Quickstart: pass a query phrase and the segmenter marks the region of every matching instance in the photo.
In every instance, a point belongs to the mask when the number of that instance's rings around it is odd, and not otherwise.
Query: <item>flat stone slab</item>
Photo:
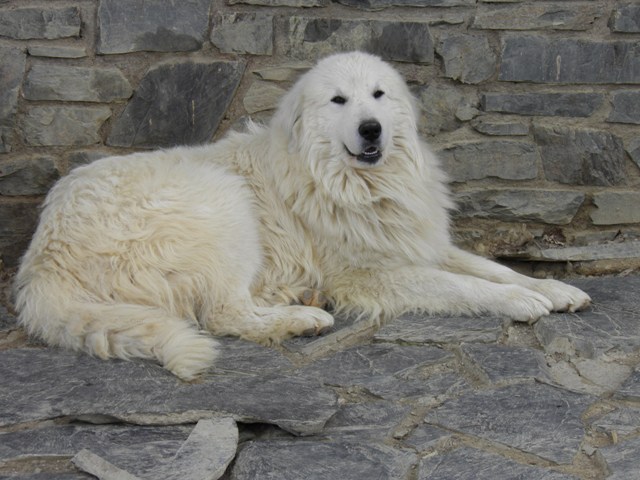
[[[230,475],[231,480],[250,480],[271,478],[281,480],[297,480],[301,479],[316,480],[337,479],[345,480],[380,479],[393,479],[406,478],[411,468],[417,461],[415,454],[395,449],[386,445],[371,443],[364,444],[345,441],[313,442],[308,441],[275,440],[269,441],[251,442],[240,449]]]
[[[620,387],[615,394],[615,397],[623,400],[640,401],[640,367],[636,367],[636,368],[632,374]]]
[[[528,348],[507,346],[503,345],[464,344],[461,351],[476,365],[481,369],[491,383],[514,381],[525,379],[536,379],[542,381],[551,381],[544,353],[538,350]]]
[[[0,426],[66,416],[77,417],[105,416],[140,424],[165,424],[186,423],[216,416],[230,416],[239,421],[272,423],[295,434],[311,434],[320,430],[337,409],[335,393],[320,385],[316,379],[276,374],[252,375],[211,375],[199,384],[185,384],[159,366],[146,362],[102,361],[85,355],[52,349],[14,349],[0,352],[0,378],[4,379],[0,394]]]
[[[640,408],[625,407],[621,407],[606,414],[592,422],[592,426],[599,430],[610,434],[621,435],[625,436],[640,433]]]
[[[610,357],[624,356],[640,351],[640,299],[637,294],[640,289],[640,277],[611,277],[606,279],[583,279],[571,283],[587,292],[592,298],[593,304],[590,310],[576,314],[557,314],[539,319],[534,328],[536,335],[547,352],[574,355],[594,360],[603,355]]]
[[[578,479],[578,477],[548,470],[548,469],[534,466],[521,464],[498,455],[466,447],[462,447],[453,451],[440,455],[429,456],[421,461],[418,478],[420,480],[508,480],[519,478],[530,480],[563,480]]]
[[[405,314],[382,328],[373,336],[376,341],[399,341],[415,343],[433,343],[437,344],[455,342],[495,342],[502,335],[504,320],[493,317],[448,317],[430,316],[422,314]]]
[[[595,401],[594,397],[573,393],[542,384],[529,383],[509,386],[498,389],[476,391],[446,402],[440,407],[432,411],[426,416],[425,421],[430,424],[482,438],[525,451],[558,463],[570,464],[577,451],[585,433],[581,419],[581,415],[589,405]]]
[[[640,436],[636,438],[614,445],[598,449],[598,454],[605,460],[607,469],[611,474],[607,476],[607,480],[627,480],[639,478],[638,459],[640,456]]]
[[[325,426],[324,432],[332,436],[361,438],[366,437],[374,438],[379,441],[391,435],[393,431],[409,413],[412,408],[385,401],[378,401],[358,404],[344,404],[337,413],[329,420]]]

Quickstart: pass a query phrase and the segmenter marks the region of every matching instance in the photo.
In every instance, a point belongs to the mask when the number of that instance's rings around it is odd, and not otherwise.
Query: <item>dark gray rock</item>
[[[462,348],[462,352],[469,357],[472,363],[481,369],[485,374],[490,382],[497,383],[527,379],[532,379],[549,382],[551,379],[543,352],[529,348],[500,345],[465,344]]]
[[[550,37],[531,35],[506,35],[502,40],[502,60],[500,68],[499,79],[505,81],[544,83],[557,83],[632,84],[640,82],[640,44],[635,41],[625,41],[603,42],[570,38]]]
[[[165,64],[151,68],[144,77],[130,102],[113,126],[107,141],[108,145],[131,147],[145,147],[152,148],[199,144],[210,140],[230,103],[244,71],[244,64],[240,62],[187,62],[172,64]]]
[[[317,379],[274,374],[256,375],[212,375],[199,384],[185,384],[157,365],[146,362],[103,361],[81,354],[76,354],[55,349],[15,349],[0,352],[0,371],[4,387],[0,392],[0,426],[64,416],[80,417],[99,415],[140,424],[175,424],[192,422],[214,416],[230,416],[239,421],[271,423],[296,434],[317,433],[337,410],[335,394],[317,383]]]
[[[375,334],[374,339],[378,341],[387,341],[421,343],[434,343],[439,344],[465,342],[480,342],[484,343],[497,341],[502,334],[504,320],[491,317],[480,317],[476,318],[466,317],[440,317],[415,314],[405,314],[382,328]]]
[[[390,7],[427,7],[431,6],[440,7],[447,7],[471,5],[475,3],[475,0],[337,0],[338,3],[348,6],[368,10],[381,10]]]
[[[100,0],[98,14],[99,37],[97,47],[98,53],[105,54],[125,53],[137,51],[150,51],[171,52],[199,50],[205,40],[208,28],[211,0],[186,0],[181,2],[179,8],[170,0]]]
[[[296,479],[323,480],[337,478],[344,480],[361,480],[365,478],[392,479],[405,478],[417,460],[415,454],[395,449],[386,445],[371,443],[366,444],[339,440],[319,442],[315,441],[270,440],[249,443],[240,449],[230,475],[233,480],[248,480],[272,478],[282,480]]]
[[[636,190],[630,190],[628,191],[617,191],[601,192],[593,194],[593,201],[597,209],[593,211],[590,215],[592,222],[597,225],[631,224],[640,222],[640,211],[637,207],[640,201],[640,193]]]
[[[60,177],[60,173],[57,168],[53,157],[47,156],[42,157],[24,158],[14,158],[7,160],[0,160],[0,195],[12,196],[19,195],[34,195],[45,194],[56,180]]]
[[[523,136],[528,135],[530,126],[527,121],[498,119],[492,118],[486,116],[482,116],[475,119],[471,124],[475,130],[486,135],[499,136]]]
[[[609,122],[636,124],[640,124],[640,90],[634,91],[618,91],[612,92],[612,110],[607,120]]]
[[[403,441],[406,444],[420,452],[430,449],[432,449],[440,442],[451,438],[452,434],[445,430],[426,424],[421,424],[413,430]]]
[[[15,266],[28,244],[37,224],[39,212],[37,202],[28,201],[21,201],[7,202],[0,204],[0,258],[5,266]]]
[[[99,132],[102,125],[111,115],[111,108],[104,106],[89,107],[83,106],[43,106],[29,108],[21,119],[21,128],[24,141],[30,146],[52,146],[89,145],[98,143],[101,139]]]
[[[591,359],[596,359],[604,355],[630,354],[640,349],[640,305],[635,294],[640,288],[640,277],[630,276],[628,277],[611,277],[604,279],[587,279],[571,282],[590,295],[593,301],[592,307],[579,315],[569,314],[558,314],[540,319],[534,328],[536,335],[548,353],[559,353]]]
[[[330,0],[228,0],[229,5],[242,4],[265,6],[278,6],[301,7],[325,7],[330,4]]]
[[[393,431],[410,412],[410,407],[397,405],[389,402],[378,401],[355,404],[346,404],[328,421],[323,432],[333,437],[340,436],[340,438],[371,438],[379,441],[391,435]]]
[[[413,89],[413,93],[417,97],[420,108],[420,118],[419,127],[422,132],[428,135],[435,135],[441,132],[453,131],[460,128],[462,118],[466,118],[465,113],[469,111],[474,111],[478,101],[475,95],[464,95],[460,90],[447,85],[443,85],[433,82],[426,87],[418,87]]]
[[[464,446],[454,450],[440,455],[430,456],[421,460],[418,478],[420,480],[449,480],[453,479],[460,480],[501,480],[516,479],[539,480],[577,480],[577,477],[535,466],[522,464],[495,454]]]
[[[621,184],[626,178],[625,157],[624,146],[622,140],[609,132],[592,130],[575,129],[568,127],[534,125],[534,139],[539,146],[546,179],[566,184],[608,186]]]
[[[8,309],[0,304],[0,332],[5,332],[9,330],[15,329],[17,326],[17,320],[15,316],[7,310]]]
[[[273,16],[262,13],[232,13],[228,14],[220,14],[215,21],[211,37],[211,42],[224,53],[232,53],[262,55],[271,55],[273,51]]]
[[[580,416],[595,399],[589,396],[577,394],[557,389],[543,384],[528,383],[508,386],[498,389],[476,391],[446,402],[441,406],[431,411],[425,419],[427,423],[478,437],[531,453],[558,463],[570,463],[577,451],[585,433]]]
[[[629,480],[634,478],[638,478],[638,465],[637,460],[640,453],[640,436],[614,445],[599,448],[598,453],[604,460],[608,469],[608,473],[607,480]]]
[[[60,8],[18,8],[0,11],[0,36],[19,40],[36,39],[55,39],[69,37],[76,37],[80,36],[81,22],[80,10],[76,7],[62,7]]]
[[[626,436],[633,435],[640,432],[640,409],[631,407],[622,406],[596,419],[591,425],[597,430],[611,435],[616,434],[619,439],[621,435]]]
[[[539,30],[543,29],[558,30],[587,30],[592,27],[596,19],[600,18],[604,12],[603,6],[599,4],[564,4],[560,7],[553,3],[525,3],[520,4],[496,5],[479,4],[472,26],[472,28],[506,30]]]
[[[459,34],[448,34],[440,37],[436,47],[437,53],[443,58],[446,76],[453,79],[469,84],[476,84],[490,79],[496,71],[497,58],[490,46],[487,37],[479,35]]]
[[[614,10],[610,20],[610,27],[613,32],[635,33],[640,33],[640,5],[630,3],[625,4],[618,4]]]
[[[522,115],[555,116],[588,117],[603,103],[604,95],[596,93],[487,93],[482,95],[481,104],[483,110],[489,112],[512,113]]]
[[[23,95],[30,100],[49,100],[72,101],[101,102],[110,102],[114,100],[129,98],[133,92],[129,83],[120,70],[116,68],[75,67],[44,64],[36,64],[29,70],[23,89]]]
[[[82,150],[70,152],[67,158],[67,172],[68,172],[79,166],[85,165],[91,163],[96,160],[107,157],[112,155],[112,153],[105,150]]]
[[[633,373],[622,385],[615,394],[615,397],[619,399],[633,401],[637,402],[640,401],[640,367],[636,367]]]
[[[528,189],[489,189],[483,188],[460,191],[455,196],[459,211],[453,215],[464,217],[489,218],[507,221],[531,221],[561,225],[570,223],[586,198],[582,192],[554,190]]]
[[[254,375],[264,375],[272,373],[283,372],[293,369],[293,364],[281,353],[276,350],[236,338],[219,338],[218,340],[221,345],[222,351],[222,355],[216,360],[215,371],[229,375],[247,374]]]
[[[0,46],[0,153],[5,153],[11,150],[12,139],[18,100],[18,96],[24,73],[26,62],[26,56],[20,48]]]
[[[43,44],[45,45],[29,45],[28,50],[30,56],[37,57],[66,58],[82,58],[87,56],[87,49],[83,46],[60,46]]]
[[[531,143],[505,140],[488,140],[490,141],[459,143],[452,147],[441,150],[438,153],[442,161],[442,165],[451,180],[455,182],[461,182],[492,177],[510,180],[518,180],[533,179],[537,177],[539,156],[536,145]]]
[[[638,166],[640,169],[640,138],[634,138],[627,143],[625,143],[625,148],[627,152],[631,158]]]
[[[307,60],[317,58],[333,52],[358,49],[379,55],[386,60],[430,64],[434,62],[434,47],[428,24],[420,22],[383,21],[371,20],[348,20],[302,17],[294,16],[287,19],[287,31],[288,43],[286,50],[289,55]]]

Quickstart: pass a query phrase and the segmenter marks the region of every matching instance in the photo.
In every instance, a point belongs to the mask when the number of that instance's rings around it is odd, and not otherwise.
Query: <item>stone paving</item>
[[[531,326],[497,318],[449,318],[405,315],[377,330],[349,319],[338,319],[335,329],[322,337],[290,340],[278,348],[269,348],[234,339],[221,339],[225,354],[203,380],[190,384],[181,382],[159,366],[146,362],[105,361],[42,346],[27,340],[9,311],[0,307],[0,479],[234,479],[398,479],[402,480],[441,479],[640,479],[640,275],[581,279],[571,282],[590,293],[595,303],[590,310],[577,314],[554,314]]]

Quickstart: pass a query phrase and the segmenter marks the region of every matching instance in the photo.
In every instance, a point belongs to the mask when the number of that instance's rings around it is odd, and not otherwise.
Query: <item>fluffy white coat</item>
[[[381,322],[408,310],[432,313],[505,315],[519,321],[533,321],[551,311],[583,309],[591,300],[583,291],[556,281],[531,279],[490,261],[462,251],[451,245],[448,212],[452,206],[438,161],[417,135],[415,104],[404,81],[394,69],[376,57],[358,52],[329,56],[301,78],[283,99],[269,127],[252,126],[250,133],[232,133],[216,144],[106,158],[76,169],[54,186],[46,199],[37,231],[19,269],[16,282],[16,301],[21,324],[46,342],[103,357],[152,358],[183,379],[192,379],[210,368],[218,351],[212,335],[233,335],[261,343],[277,342],[291,336],[323,332],[333,324],[332,314],[314,306],[296,305],[308,290],[322,291],[337,311],[361,316],[364,321]]]

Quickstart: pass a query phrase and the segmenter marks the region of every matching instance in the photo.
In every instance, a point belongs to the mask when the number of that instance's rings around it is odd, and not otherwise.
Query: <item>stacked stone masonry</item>
[[[296,77],[318,58],[335,51],[358,49],[373,52],[394,63],[407,79],[421,109],[421,131],[442,158],[460,207],[454,214],[456,236],[463,245],[494,256],[521,256],[553,235],[555,249],[580,245],[595,250],[604,242],[628,241],[627,259],[638,261],[640,166],[640,6],[636,1],[374,0],[186,0],[178,7],[170,0],[6,0],[0,1],[0,255],[4,265],[15,266],[34,228],[38,206],[51,184],[73,167],[110,154],[211,141],[231,128],[241,128],[246,117],[266,122],[280,98]]]

